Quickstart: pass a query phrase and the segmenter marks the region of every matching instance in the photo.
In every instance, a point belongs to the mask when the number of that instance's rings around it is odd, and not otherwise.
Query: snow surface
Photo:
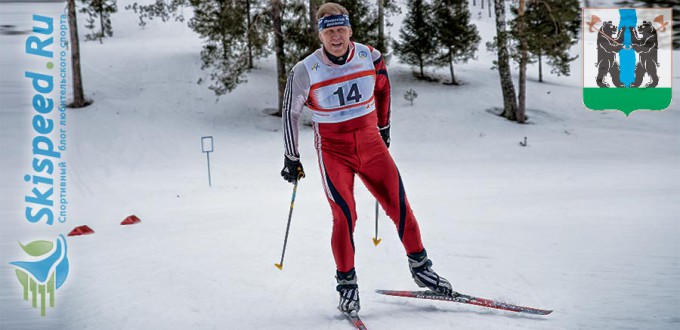
[[[129,0],[119,1],[120,13],[113,15],[114,39],[81,43],[85,92],[96,102],[88,108],[68,111],[69,221],[49,227],[24,221],[24,196],[30,190],[22,178],[30,170],[30,87],[22,71],[45,66],[22,53],[26,35],[0,35],[1,108],[0,135],[2,187],[1,216],[0,329],[347,329],[351,326],[338,314],[330,240],[331,216],[320,182],[310,127],[301,127],[300,148],[307,175],[299,186],[283,272],[273,267],[280,257],[292,186],[279,178],[283,150],[280,119],[266,115],[264,109],[276,107],[275,63],[272,57],[259,61],[245,84],[219,100],[196,80],[201,77],[199,53],[201,41],[184,23],[152,21],[142,30],[134,14],[122,9]],[[458,291],[519,304],[556,310],[547,317],[526,316],[471,306],[379,296],[374,289],[417,289],[408,272],[406,258],[393,226],[381,213],[379,247],[372,246],[374,200],[361,184],[357,184],[356,264],[361,292],[363,319],[371,329],[674,329],[680,328],[680,112],[677,105],[666,111],[635,111],[629,118],[616,111],[590,112],[581,103],[581,60],[574,61],[570,78],[544,73],[546,82],[537,83],[537,66],[528,67],[528,125],[516,125],[490,113],[502,103],[497,72],[490,69],[494,56],[483,46],[494,34],[493,20],[476,7],[472,16],[483,37],[478,59],[455,67],[462,87],[415,81],[410,68],[393,58],[389,65],[393,91],[392,152],[401,172],[410,201],[421,226],[423,239],[437,271],[449,278]],[[26,258],[16,243],[56,236],[85,223],[97,233],[68,239],[71,270],[64,286],[57,291],[56,306],[43,317],[21,298],[21,289],[8,262]],[[30,30],[30,15],[37,10],[58,14],[64,4],[4,4],[0,4],[0,24],[15,24],[18,30]],[[206,160],[200,149],[200,137],[214,135],[215,151],[211,156],[213,187],[207,187]],[[132,213],[142,218],[142,224],[120,227],[119,222]],[[402,96],[411,87],[419,93],[413,106]],[[448,68],[428,71],[447,79]],[[673,79],[676,86],[680,79],[676,68]],[[675,52],[674,61],[680,64],[680,53]],[[399,23],[390,29],[396,37]],[[527,136],[528,147],[518,145]]]

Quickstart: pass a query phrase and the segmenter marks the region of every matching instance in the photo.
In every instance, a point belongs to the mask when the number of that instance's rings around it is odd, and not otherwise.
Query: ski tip
[[[381,241],[381,239],[377,238],[372,238],[374,246],[376,246],[376,248]]]
[[[283,265],[278,263],[275,263],[275,267],[276,267],[280,270],[282,270]]]

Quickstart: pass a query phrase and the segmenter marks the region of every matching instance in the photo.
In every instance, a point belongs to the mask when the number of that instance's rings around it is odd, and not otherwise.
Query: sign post
[[[210,160],[209,156],[210,152],[213,152],[213,137],[211,136],[205,136],[201,138],[202,150],[202,152],[206,153],[207,159],[208,172],[209,186],[211,186],[211,181],[210,164]]]

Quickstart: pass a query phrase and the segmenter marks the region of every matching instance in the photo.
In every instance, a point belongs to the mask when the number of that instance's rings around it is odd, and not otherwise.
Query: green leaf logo
[[[40,316],[46,316],[46,306],[55,307],[55,290],[59,289],[64,283],[67,277],[69,270],[69,265],[67,255],[67,244],[64,236],[60,235],[55,242],[43,240],[34,241],[24,245],[19,242],[20,246],[25,253],[32,257],[32,260],[24,261],[15,261],[9,263],[17,268],[15,270],[17,278],[23,289],[23,299],[31,302],[32,308],[40,308]]]
[[[37,257],[46,254],[52,250],[54,244],[52,242],[43,240],[38,240],[40,241],[35,241],[30,243],[26,245],[22,245],[19,241],[19,244],[24,251],[31,256]]]

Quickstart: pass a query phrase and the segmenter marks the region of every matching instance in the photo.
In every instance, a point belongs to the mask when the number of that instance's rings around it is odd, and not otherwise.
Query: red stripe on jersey
[[[348,75],[344,76],[323,81],[310,85],[310,96],[314,89],[323,87],[342,82],[367,76],[375,75],[375,70],[366,70],[358,72]]]
[[[332,112],[361,106],[365,105],[373,101],[374,100],[374,96],[372,96],[369,100],[362,102],[331,109],[320,108],[318,107],[313,103],[308,103],[307,106],[311,109],[316,111],[327,112]]]
[[[349,63],[352,59],[354,55],[356,48],[356,46],[353,41],[352,44],[352,46],[350,52],[350,53],[345,63]]]

